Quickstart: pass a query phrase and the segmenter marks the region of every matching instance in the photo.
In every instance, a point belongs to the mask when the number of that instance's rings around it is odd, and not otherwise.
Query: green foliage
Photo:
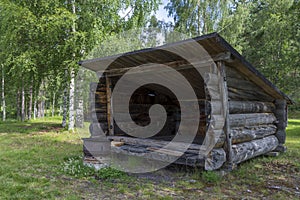
[[[126,177],[126,173],[123,172],[113,168],[109,167],[102,168],[98,170],[93,167],[89,166],[83,164],[83,158],[80,156],[74,156],[66,158],[61,167],[62,172],[66,173],[66,174],[79,178],[86,178],[93,177],[93,176],[97,179],[107,180],[108,179],[114,179],[118,178],[118,179]]]
[[[220,32],[223,37],[231,44],[270,80],[280,89],[291,97],[297,104],[293,109],[299,109],[300,99],[298,88],[300,88],[300,62],[299,58],[300,50],[300,30],[300,20],[299,16],[300,4],[298,0],[288,0],[278,1],[268,0],[260,1],[256,0],[244,1],[221,1],[217,0],[201,1],[192,0],[188,1],[178,0],[171,0],[166,7],[166,9],[174,20],[174,30],[180,31],[190,36],[200,35],[215,31]]]
[[[161,171],[156,174],[147,174],[145,178],[133,175],[128,176],[122,172],[111,169],[91,173],[86,169],[82,170],[81,156],[82,152],[82,142],[78,135],[65,132],[61,132],[60,123],[61,117],[47,118],[25,123],[13,121],[9,123],[0,122],[0,194],[2,199],[89,199],[93,198],[100,199],[108,198],[113,199],[195,199],[203,198],[208,199],[235,199],[241,196],[249,198],[284,199],[297,199],[299,195],[295,186],[299,185],[300,164],[300,117],[299,113],[291,113],[294,119],[290,119],[287,131],[287,143],[288,151],[277,157],[260,157],[241,164],[232,172],[222,177],[218,177],[214,172],[208,172],[196,171],[192,173],[179,173],[175,171]],[[69,163],[69,169],[81,169],[80,176],[76,177],[72,174],[70,175],[62,169],[63,163]],[[159,181],[162,175],[167,177],[167,181]],[[146,178],[153,176],[152,181]],[[85,171],[89,176],[82,175]],[[196,180],[191,183],[191,179]]]
[[[297,101],[299,100],[298,92],[294,92],[300,87],[299,55],[300,49],[299,34],[300,18],[295,16],[299,16],[299,2],[291,0],[277,1],[266,0],[262,2],[258,1],[253,2],[250,6],[249,11],[250,16],[246,25],[246,29],[244,35],[246,34],[248,43],[243,49],[243,53],[250,62],[255,66],[277,86]]]
[[[204,182],[211,183],[215,183],[220,182],[222,178],[217,172],[211,171],[206,171],[202,173],[201,176],[201,177]]]
[[[167,4],[166,9],[168,10],[169,16],[172,16],[174,20],[174,29],[182,33],[188,34],[189,36],[193,36],[205,34],[215,31],[220,29],[221,20],[226,18],[228,13],[228,5],[229,1],[211,0],[204,1],[192,0],[187,1],[181,0],[172,0]]]
[[[18,109],[20,103],[15,96],[22,87],[27,91],[32,88],[34,95],[32,101],[45,101],[49,103],[44,106],[50,107],[50,101],[54,102],[54,108],[61,106],[63,93],[61,91],[69,87],[69,82],[71,78],[70,71],[79,72],[78,61],[86,57],[95,46],[102,42],[106,37],[134,27],[144,26],[147,22],[152,11],[158,8],[159,0],[153,0],[149,1],[141,0],[127,0],[123,1],[107,0],[93,1],[95,0],[70,0],[64,1],[60,0],[44,1],[2,0],[0,3],[0,56],[1,64],[5,69],[5,78],[7,81],[5,87],[8,113],[15,118],[18,114]],[[130,10],[125,17],[121,17],[120,13]],[[26,104],[28,103],[30,96],[26,91]]]
[[[121,178],[125,178],[127,177],[126,173],[110,167],[106,168],[102,168],[96,172],[96,177],[102,180],[116,179],[116,178],[120,179]]]
[[[69,175],[80,178],[84,177],[88,177],[94,175],[95,173],[95,169],[91,167],[84,165],[83,162],[82,157],[78,156],[72,156],[74,157],[70,157],[66,158],[61,167],[63,172]]]

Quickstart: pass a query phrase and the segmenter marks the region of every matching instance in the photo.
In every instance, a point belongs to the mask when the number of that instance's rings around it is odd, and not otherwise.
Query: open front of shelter
[[[169,161],[175,158],[174,163],[186,165],[203,167],[207,170],[215,170],[222,167],[230,169],[237,164],[249,159],[260,155],[271,154],[275,155],[286,150],[285,145],[285,129],[287,125],[287,105],[292,103],[291,99],[279,90],[249,63],[217,33],[210,34],[154,48],[140,50],[119,55],[82,61],[81,65],[100,74],[99,82],[90,84],[90,97],[92,121],[90,127],[91,137],[84,139],[84,145],[85,163],[95,163],[101,159],[102,153],[107,154],[105,147],[116,154],[142,157],[148,160]],[[146,130],[151,125],[161,128],[152,135],[144,135],[142,130]],[[133,89],[132,85],[146,83]],[[103,65],[106,70],[99,71]],[[188,92],[189,88],[193,91],[192,95]],[[125,80],[124,84],[117,84]],[[186,87],[185,80],[189,83]],[[153,109],[155,105],[157,109]]]

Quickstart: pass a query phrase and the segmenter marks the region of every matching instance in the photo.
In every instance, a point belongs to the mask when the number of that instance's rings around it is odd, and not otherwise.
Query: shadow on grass
[[[0,125],[0,133],[13,133],[28,134],[34,132],[47,132],[51,131],[58,132],[65,130],[62,128],[60,123],[50,122],[33,122],[35,121],[29,122],[23,122],[11,121],[7,121],[5,122],[1,122]]]

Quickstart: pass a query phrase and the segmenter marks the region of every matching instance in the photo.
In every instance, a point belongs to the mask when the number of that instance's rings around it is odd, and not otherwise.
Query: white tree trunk
[[[67,115],[68,107],[67,109],[68,99],[68,95],[67,88],[66,86],[64,90],[63,101],[63,110],[62,117],[63,115],[62,122],[62,127],[66,127],[67,123]]]
[[[34,96],[33,111],[33,119],[36,120],[37,114],[37,93],[36,88],[34,92]]]
[[[68,130],[74,130],[75,118],[74,113],[75,115],[74,106],[75,108],[74,103],[75,85],[75,72],[73,67],[71,66],[70,78],[70,82],[69,99],[69,121]],[[72,13],[75,14],[76,14],[75,0],[71,0],[72,9]],[[74,20],[72,27],[72,32],[75,33],[76,31],[76,25]],[[72,56],[74,60],[76,56],[74,52]]]
[[[21,114],[20,109],[20,91],[18,88],[17,92],[16,101],[16,106],[17,120],[20,120],[21,116],[20,118],[20,112]]]
[[[52,106],[52,117],[54,117],[55,113],[55,98],[56,96],[54,91],[53,95]]]
[[[1,95],[2,99],[2,110],[3,108],[2,113],[3,111],[2,116],[2,120],[5,121],[6,119],[6,108],[5,93],[5,78],[4,74],[5,74],[4,72],[5,68],[4,70],[4,66],[2,63],[2,91]]]
[[[30,93],[29,96],[29,100],[28,115],[28,119],[29,121],[32,117],[32,111],[33,97],[33,83],[32,81],[29,92]]]
[[[76,120],[75,118],[76,123],[76,127],[81,128],[85,127],[84,126],[84,108],[83,91],[83,80],[82,76],[84,72],[82,71],[84,70],[80,70],[77,76],[76,87]]]
[[[74,108],[74,101],[75,85],[75,78],[74,71],[72,68],[71,73],[70,87],[69,94],[69,121],[68,130],[73,130],[74,128],[74,117],[75,119],[74,113],[75,115]]]
[[[21,99],[21,121],[25,121],[25,94],[24,87],[24,83],[22,80],[22,87],[21,96],[22,94]]]

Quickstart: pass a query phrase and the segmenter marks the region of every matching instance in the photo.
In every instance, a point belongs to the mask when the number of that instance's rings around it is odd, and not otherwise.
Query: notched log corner
[[[205,160],[205,167],[204,165],[205,170],[211,171],[214,170],[218,169],[222,167],[226,160],[226,154],[224,150],[225,149],[219,148],[221,149],[214,149],[210,152]]]

